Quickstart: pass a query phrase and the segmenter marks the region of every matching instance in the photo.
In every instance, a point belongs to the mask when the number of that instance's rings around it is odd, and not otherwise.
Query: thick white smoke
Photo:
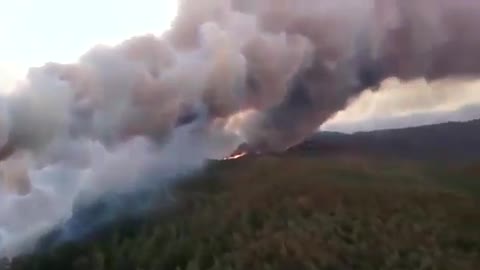
[[[225,0],[183,0],[172,29],[160,37],[150,35],[132,38],[115,47],[97,46],[85,54],[74,64],[49,63],[42,67],[31,69],[26,78],[10,96],[0,99],[0,159],[4,159],[0,203],[0,253],[10,255],[22,250],[49,228],[70,218],[74,203],[94,201],[105,194],[133,190],[144,184],[151,170],[155,170],[160,183],[178,175],[200,167],[208,158],[221,158],[229,154],[243,141],[260,150],[282,150],[300,142],[365,89],[377,87],[385,78],[396,77],[405,80],[424,78],[430,81],[451,76],[476,76],[480,72],[479,55],[480,36],[477,30],[480,20],[480,2],[468,0]]]
[[[405,82],[392,78],[384,81],[378,91],[367,90],[351,102],[346,109],[338,113],[331,119],[322,125],[321,130],[337,131],[350,133],[360,131],[409,127],[434,124],[451,121],[467,121],[480,118],[480,80],[442,80],[434,82],[428,82],[423,79]]]

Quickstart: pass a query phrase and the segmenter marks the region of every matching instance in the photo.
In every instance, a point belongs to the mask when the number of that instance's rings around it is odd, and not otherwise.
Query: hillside
[[[318,133],[304,143],[290,150],[293,153],[321,155],[342,154],[354,154],[364,156],[378,156],[411,160],[421,160],[455,162],[464,162],[480,160],[480,120],[465,122],[452,122],[418,127],[399,129],[383,130],[350,134],[327,132]]]
[[[14,270],[35,269],[61,270],[76,269],[113,269],[117,270],[148,269],[220,269],[360,269],[442,269],[475,270],[480,263],[480,213],[478,209],[480,196],[480,166],[475,164],[444,167],[420,162],[380,160],[350,156],[310,156],[285,155],[281,156],[252,156],[230,161],[215,161],[207,170],[171,190],[176,202],[173,211],[165,211],[163,195],[145,215],[114,223],[84,240],[63,244],[53,249],[45,249],[34,255],[15,258],[9,268]]]

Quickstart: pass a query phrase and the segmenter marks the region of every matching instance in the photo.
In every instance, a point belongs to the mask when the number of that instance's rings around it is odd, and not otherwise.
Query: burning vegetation
[[[231,155],[231,156],[224,158],[224,160],[234,160],[247,156],[248,153],[246,152],[242,152],[240,153],[236,153]]]
[[[245,143],[243,143],[230,155],[229,156],[224,158],[223,160],[234,160],[246,157],[252,155],[253,153],[260,154],[257,152],[253,151],[251,147],[247,144]]]
[[[19,83],[11,96],[0,98],[0,158],[10,158],[19,148],[29,153],[28,163],[10,162],[7,175],[29,185],[11,190],[17,193],[30,193],[20,198],[15,194],[0,194],[0,254],[24,252],[23,247],[39,237],[39,233],[70,217],[75,205],[91,203],[111,193],[132,192],[150,180],[153,168],[159,186],[179,175],[199,170],[209,159],[238,159],[256,153],[274,153],[298,144],[313,133],[326,121],[366,89],[375,89],[384,80],[393,77],[408,80],[423,78],[432,80],[480,76],[480,31],[480,0],[258,0],[180,0],[178,15],[169,31],[160,36],[149,35],[134,37],[114,47],[95,46],[72,64],[49,63],[29,70],[25,80]],[[229,155],[241,140],[256,150],[238,150]],[[34,215],[21,215],[27,209]]]

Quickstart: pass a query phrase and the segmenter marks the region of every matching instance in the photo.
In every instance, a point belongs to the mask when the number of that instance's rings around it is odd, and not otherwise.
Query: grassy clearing
[[[480,166],[450,166],[356,158],[272,157],[262,157],[214,164],[203,174],[177,188],[178,209],[166,217],[152,212],[145,220],[115,224],[94,241],[67,244],[41,255],[25,256],[14,260],[10,269],[91,269],[160,270],[229,269],[415,269],[475,270],[480,266]]]

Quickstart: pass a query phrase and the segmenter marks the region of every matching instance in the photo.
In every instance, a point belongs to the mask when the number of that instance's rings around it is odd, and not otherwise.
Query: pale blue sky
[[[37,66],[49,61],[62,62],[73,62],[88,49],[98,43],[115,44],[133,35],[148,33],[161,33],[169,27],[170,23],[176,12],[177,0],[0,0],[0,84],[4,81],[30,66]]]

